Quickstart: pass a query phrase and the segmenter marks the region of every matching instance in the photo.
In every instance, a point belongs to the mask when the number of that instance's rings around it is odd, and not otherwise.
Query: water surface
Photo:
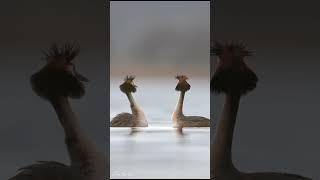
[[[205,179],[210,178],[209,172],[210,166],[210,128],[184,128],[183,134],[177,133],[176,129],[172,128],[171,115],[174,109],[179,96],[179,93],[174,90],[176,82],[172,77],[167,79],[158,79],[154,80],[148,79],[137,79],[135,83],[139,86],[134,96],[137,102],[145,112],[149,123],[149,127],[145,128],[132,129],[128,128],[111,128],[111,132],[110,140],[111,146],[110,150],[111,170],[111,178],[126,178],[130,179],[139,178],[182,178],[186,179],[190,178]],[[209,82],[205,79],[190,79],[191,90],[187,92],[184,105],[184,113],[187,115],[198,115],[210,117],[210,104]],[[117,113],[124,112],[131,112],[125,95],[121,93],[118,87],[121,82],[122,84],[122,79],[117,79],[111,82],[111,94],[110,99],[111,103],[110,116],[112,119]]]

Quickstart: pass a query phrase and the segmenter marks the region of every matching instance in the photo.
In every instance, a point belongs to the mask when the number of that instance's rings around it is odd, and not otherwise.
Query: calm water
[[[174,89],[176,82],[173,78],[168,80],[160,79],[155,80],[147,79],[138,79],[134,82],[138,85],[138,89],[134,96],[138,104],[142,107],[148,119],[150,127],[132,130],[129,128],[111,128],[111,138],[110,136],[111,147],[110,151],[111,155],[111,178],[194,178],[209,178],[210,160],[210,132],[209,128],[185,128],[183,134],[179,134],[172,126],[171,119],[171,115],[174,110],[179,94]],[[210,104],[209,80],[203,79],[190,79],[191,89],[186,95],[184,113],[187,115],[198,115],[208,117],[210,116]],[[119,91],[118,85],[123,81],[119,78],[111,82],[111,103],[110,116],[112,117],[121,112],[131,112],[125,95]]]

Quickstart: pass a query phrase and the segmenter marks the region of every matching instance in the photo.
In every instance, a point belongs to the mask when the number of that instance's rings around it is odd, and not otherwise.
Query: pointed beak
[[[89,82],[89,79],[85,77],[77,72],[75,66],[73,66],[73,72],[75,77],[80,81],[85,82]]]

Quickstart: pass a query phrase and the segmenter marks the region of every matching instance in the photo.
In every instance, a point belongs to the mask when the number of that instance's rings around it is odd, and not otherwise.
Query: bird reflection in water
[[[138,133],[142,131],[138,129],[140,128],[132,127],[130,131],[129,136],[134,136]]]

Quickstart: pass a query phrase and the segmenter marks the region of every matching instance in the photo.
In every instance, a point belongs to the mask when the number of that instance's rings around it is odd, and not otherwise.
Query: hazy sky
[[[84,0],[73,0],[69,1],[57,0],[41,0],[23,1],[14,0],[0,2],[0,20],[1,24],[0,33],[0,80],[2,85],[0,89],[1,124],[0,131],[1,152],[0,157],[0,179],[7,179],[15,174],[18,168],[35,162],[39,160],[53,160],[68,163],[67,154],[64,143],[63,133],[54,110],[49,103],[35,95],[31,88],[29,81],[30,75],[40,69],[45,63],[42,59],[41,50],[46,49],[53,41],[62,42],[69,40],[75,40],[79,42],[82,50],[79,57],[75,63],[78,67],[78,70],[92,81],[86,85],[87,93],[82,100],[71,100],[75,112],[80,118],[82,126],[99,146],[101,150],[107,153],[108,131],[107,125],[108,113],[108,71],[106,59],[107,55],[106,45],[108,32],[105,1],[96,2]]]
[[[319,125],[319,115],[320,99],[319,92],[320,88],[319,53],[319,33],[320,29],[319,20],[320,14],[317,1],[262,1],[246,0],[241,1],[223,0],[215,2],[212,25],[213,30],[211,35],[218,41],[239,41],[243,40],[249,44],[249,48],[253,50],[254,56],[248,58],[247,62],[257,74],[260,79],[256,90],[243,98],[239,112],[234,141],[234,162],[242,171],[275,171],[296,173],[316,179],[320,178],[318,168],[320,145],[316,140],[320,136]],[[222,95],[211,98],[213,104],[210,108],[214,118],[219,118],[222,106]],[[214,60],[211,66],[214,72],[215,65]]]
[[[209,66],[210,11],[209,1],[197,2],[185,2],[179,1],[171,2],[165,1],[149,2],[143,1],[137,2],[123,1],[115,2],[111,2],[111,25],[111,71],[112,75],[119,75],[127,73],[125,72],[139,73],[143,72],[149,75],[160,74],[168,74],[182,72],[189,74],[193,73],[202,75],[209,76]]]

